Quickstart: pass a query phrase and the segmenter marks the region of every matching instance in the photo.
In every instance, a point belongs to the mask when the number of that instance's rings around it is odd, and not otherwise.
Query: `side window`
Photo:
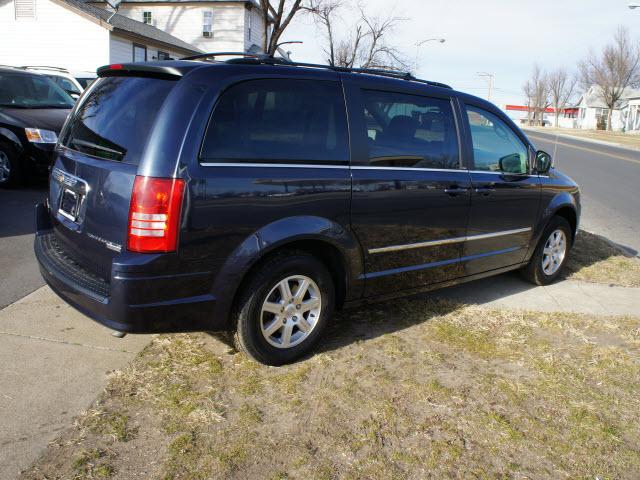
[[[276,80],[265,79],[244,82],[233,86],[223,93],[212,114],[202,147],[201,158],[211,161],[241,162],[304,163],[345,163],[349,160],[346,115],[342,90],[339,83],[302,80]]]
[[[467,105],[466,109],[469,121],[473,145],[475,170],[496,171],[501,171],[518,174],[528,174],[528,149],[508,125],[495,115],[482,109]]]
[[[417,168],[459,169],[459,160],[457,134],[453,113],[450,101],[442,99],[379,91],[363,90],[364,115],[366,124],[369,148],[369,162],[371,166]]]

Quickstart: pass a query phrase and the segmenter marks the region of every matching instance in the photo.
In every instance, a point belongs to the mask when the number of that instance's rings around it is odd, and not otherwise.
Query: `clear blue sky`
[[[618,25],[625,25],[640,42],[640,9],[630,10],[625,0],[370,0],[363,3],[371,13],[392,11],[408,20],[400,25],[391,40],[413,63],[416,53],[415,42],[432,37],[445,37],[445,44],[430,42],[421,48],[418,73],[421,77],[451,84],[455,88],[480,96],[486,96],[486,82],[477,75],[480,70],[495,74],[494,102],[498,105],[523,102],[522,88],[535,61],[547,68],[564,67],[575,70],[578,61],[588,53],[590,48],[597,49],[610,40]],[[303,40],[304,45],[287,45],[293,53],[293,60],[325,63],[321,50],[324,42],[319,31],[309,17],[302,16],[296,19],[284,36],[282,40]],[[339,27],[342,32],[347,31],[357,17],[357,12],[346,9]]]

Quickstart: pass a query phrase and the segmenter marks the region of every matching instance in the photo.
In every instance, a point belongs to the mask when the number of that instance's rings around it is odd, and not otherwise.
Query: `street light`
[[[426,43],[429,42],[437,42],[442,44],[447,40],[443,38],[429,38],[421,41],[416,42],[415,47],[416,45],[416,51],[415,68],[417,74],[420,47]]]

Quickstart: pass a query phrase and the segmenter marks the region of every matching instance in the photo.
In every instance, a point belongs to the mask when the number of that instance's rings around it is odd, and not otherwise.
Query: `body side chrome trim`
[[[523,228],[497,232],[459,237],[409,244],[389,246],[371,249],[368,250],[369,254],[373,254],[421,248],[458,243],[466,241],[480,240],[485,239],[528,232],[532,230],[531,226]]]
[[[512,247],[503,249],[479,254],[471,255],[459,258],[450,259],[423,264],[415,265],[368,273],[360,275],[359,279],[370,279],[402,273],[427,269],[474,260],[490,256],[510,253],[521,249],[521,247]]]
[[[423,171],[430,172],[428,171],[439,172],[456,172],[468,174],[470,172],[465,169],[446,169],[428,168],[406,167],[388,167],[366,166],[352,166],[351,169],[356,170],[378,170],[401,171]]]

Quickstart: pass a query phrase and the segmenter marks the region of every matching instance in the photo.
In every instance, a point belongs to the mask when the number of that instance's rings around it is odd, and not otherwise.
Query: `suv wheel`
[[[12,148],[4,144],[0,144],[0,187],[8,187],[18,185],[20,175],[19,166],[17,160],[17,156]]]
[[[560,274],[568,256],[571,243],[572,235],[570,225],[564,218],[556,216],[552,218],[544,232],[538,245],[529,263],[523,270],[523,276],[528,280],[538,285],[548,285],[557,279]]]
[[[304,252],[289,252],[275,256],[263,264],[244,287],[238,303],[236,337],[239,348],[257,361],[269,365],[280,365],[290,362],[308,352],[316,343],[333,312],[335,293],[331,276],[324,265],[316,258]]]

